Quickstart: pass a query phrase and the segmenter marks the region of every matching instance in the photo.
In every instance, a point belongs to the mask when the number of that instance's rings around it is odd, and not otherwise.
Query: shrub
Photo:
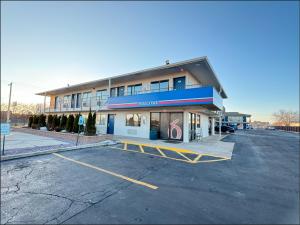
[[[50,115],[48,115],[47,122],[47,126],[48,130],[52,130],[52,127],[53,117],[50,113]]]
[[[91,109],[90,109],[87,120],[86,125],[86,135],[95,135],[96,133],[95,121],[91,112]]]
[[[60,132],[62,130],[60,126],[60,122],[62,117],[61,116],[57,116],[55,123],[55,128],[54,129],[55,131]]]
[[[31,126],[33,129],[38,129],[39,127],[39,116],[37,115],[35,115],[34,114],[33,119]]]
[[[61,130],[59,126],[60,124],[60,116],[54,115],[53,118],[51,129],[56,131],[60,131]]]
[[[45,127],[46,125],[46,116],[43,114],[42,113],[39,117],[38,124],[39,127]]]
[[[61,130],[65,130],[66,129],[67,117],[67,116],[63,114],[60,120],[60,125],[59,126]]]
[[[96,122],[96,112],[94,112],[93,115],[93,123],[95,126]]]
[[[74,133],[78,133],[79,127],[78,123],[79,121],[79,116],[80,118],[81,114],[76,114],[74,121],[73,127],[73,131]]]
[[[55,128],[57,117],[57,115],[54,115],[52,119],[51,128],[51,130],[54,130]]]
[[[31,128],[33,121],[33,116],[29,116],[28,121],[28,127]]]
[[[72,132],[73,130],[74,121],[74,117],[72,113],[71,115],[69,115],[67,120],[66,129],[68,132]]]

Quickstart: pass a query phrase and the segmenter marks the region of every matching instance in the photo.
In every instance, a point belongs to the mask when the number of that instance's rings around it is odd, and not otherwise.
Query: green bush
[[[52,119],[51,128],[49,129],[54,130],[56,125],[57,115],[54,115]]]
[[[48,115],[47,122],[47,126],[48,130],[52,130],[52,127],[53,117],[50,113],[50,115]]]
[[[61,116],[57,116],[55,123],[55,127],[54,130],[58,132],[60,132],[62,130],[60,126],[61,122],[61,118],[63,118]]]
[[[76,114],[74,121],[73,127],[73,131],[74,133],[78,133],[79,125],[78,126],[79,118],[81,115],[82,114]]]
[[[61,130],[59,126],[60,126],[60,118],[62,117],[55,115],[54,114],[53,119],[51,129],[56,131],[60,131]]]
[[[31,128],[33,121],[33,116],[29,116],[28,121],[28,127]]]
[[[94,115],[92,115],[91,110],[92,109],[90,109],[87,120],[86,125],[86,135],[90,135],[89,136],[94,135],[96,134],[96,130],[95,123],[96,116],[95,112]],[[95,115],[95,120],[94,118]]]
[[[67,116],[63,114],[60,120],[60,125],[59,126],[61,130],[65,130],[66,128],[67,120]]]
[[[40,128],[39,127],[39,116],[38,115],[34,115],[33,118],[32,125],[31,123],[31,128],[36,129]]]
[[[67,120],[66,129],[68,132],[72,132],[73,131],[74,121],[74,117],[72,113],[71,115],[69,115]]]
[[[45,127],[46,125],[46,115],[42,114],[40,116],[39,114],[38,126],[41,127]]]

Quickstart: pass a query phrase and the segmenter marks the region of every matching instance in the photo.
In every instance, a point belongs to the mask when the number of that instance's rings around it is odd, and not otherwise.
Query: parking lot
[[[246,130],[226,137],[223,141],[236,142],[231,159],[219,160],[205,156],[190,155],[183,153],[171,153],[161,149],[150,149],[124,145],[92,148],[8,161],[1,162],[1,224],[18,223],[58,223],[75,224],[104,223],[108,224],[119,223],[123,224],[136,223],[169,223],[173,224],[188,223],[206,224],[211,223],[299,223],[299,134],[288,133],[280,131],[256,130]]]

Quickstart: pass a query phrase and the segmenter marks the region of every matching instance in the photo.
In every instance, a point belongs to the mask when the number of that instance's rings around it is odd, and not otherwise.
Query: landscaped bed
[[[41,136],[49,137],[64,141],[71,143],[76,143],[77,138],[78,134],[74,133],[68,133],[52,131],[47,131],[34,129],[26,127],[18,128],[20,127],[15,127],[11,129],[13,130],[12,131],[22,132]],[[78,144],[83,144],[96,143],[105,140],[113,140],[113,135],[109,135],[105,134],[106,135],[100,135],[90,136],[80,135],[79,137]]]
[[[47,116],[43,114],[30,116],[28,122],[28,127],[14,128],[15,131],[23,132],[53,138],[71,143],[76,143],[78,137],[78,133],[80,133],[78,141],[78,144],[86,144],[99,142],[105,140],[112,140],[114,136],[105,134],[103,135],[97,135],[95,126],[96,122],[96,112],[92,113],[91,109],[86,120],[85,126],[77,124],[81,115],[79,113],[75,115],[71,114],[67,116],[68,115],[52,115],[50,114]]]

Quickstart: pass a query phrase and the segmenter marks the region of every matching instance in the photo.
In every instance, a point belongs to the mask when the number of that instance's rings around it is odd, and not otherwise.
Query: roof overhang
[[[63,93],[76,91],[95,88],[104,85],[108,85],[110,79],[112,85],[119,83],[137,80],[137,76],[140,79],[148,78],[156,76],[186,71],[190,73],[204,86],[214,86],[217,91],[221,96],[223,98],[228,98],[225,92],[207,58],[208,57],[201,57],[190,60],[183,61],[152,68],[134,72],[116,76],[73,85],[66,87],[60,88],[38,93],[36,94],[39,95],[45,96],[63,94]]]

